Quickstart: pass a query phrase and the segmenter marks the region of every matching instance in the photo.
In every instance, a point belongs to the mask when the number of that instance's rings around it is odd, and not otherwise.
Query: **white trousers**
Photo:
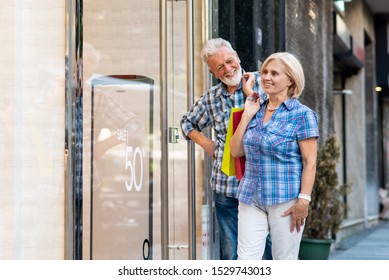
[[[282,217],[282,214],[296,203],[298,199],[295,199],[284,203],[268,206],[249,205],[239,202],[238,227],[238,260],[261,260],[264,252],[266,242],[266,238],[269,232],[272,240],[272,255],[274,260],[297,260],[303,231],[303,226],[298,233],[297,230],[290,232],[291,220],[291,216]]]

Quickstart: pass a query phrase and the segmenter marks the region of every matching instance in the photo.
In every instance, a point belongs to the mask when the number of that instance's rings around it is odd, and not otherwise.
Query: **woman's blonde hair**
[[[301,94],[305,86],[305,79],[303,69],[301,64],[294,54],[287,52],[278,52],[272,54],[265,60],[260,69],[260,74],[266,68],[269,62],[273,60],[277,60],[281,62],[285,67],[285,73],[293,82],[288,91],[288,96],[291,98],[298,98]]]

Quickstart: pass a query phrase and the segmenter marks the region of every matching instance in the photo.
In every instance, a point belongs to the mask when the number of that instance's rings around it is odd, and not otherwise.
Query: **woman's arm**
[[[300,193],[304,194],[311,195],[314,183],[316,171],[317,149],[317,138],[309,138],[304,140],[299,141],[299,145],[302,156],[303,164],[303,168],[301,182],[301,188]]]
[[[317,138],[308,138],[298,142],[302,157],[303,165],[302,175],[301,182],[301,188],[300,193],[305,194],[309,196],[311,195],[314,183],[316,171],[317,147]],[[284,216],[291,215],[292,220],[290,230],[292,233],[295,227],[298,233],[303,225],[304,225],[305,219],[308,215],[308,211],[309,201],[303,198],[298,198],[297,202],[294,206],[284,213]]]
[[[230,145],[231,153],[233,157],[240,157],[244,155],[243,144],[242,140],[245,132],[251,120],[255,114],[259,111],[260,105],[260,98],[258,97],[258,93],[253,93],[253,95],[247,98],[245,104],[243,113],[241,119],[237,128],[234,134],[230,140]]]

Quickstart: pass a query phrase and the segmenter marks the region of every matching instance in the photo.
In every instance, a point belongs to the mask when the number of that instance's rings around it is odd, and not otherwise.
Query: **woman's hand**
[[[253,91],[251,95],[246,98],[246,101],[244,107],[243,117],[247,117],[250,121],[254,115],[259,111],[260,107],[260,100],[259,95],[258,93]]]
[[[290,232],[293,232],[296,227],[297,232],[300,232],[302,226],[303,226],[308,215],[308,209],[309,203],[306,199],[299,198],[296,203],[295,205],[285,212],[284,211],[283,217],[290,215],[291,215],[292,220],[290,230]]]
[[[243,76],[242,79],[242,89],[246,96],[251,96],[254,91],[253,92],[254,82],[254,74],[246,72]]]

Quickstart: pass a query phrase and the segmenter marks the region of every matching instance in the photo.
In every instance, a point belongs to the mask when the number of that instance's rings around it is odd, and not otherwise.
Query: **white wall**
[[[1,81],[0,94],[0,187],[1,191],[0,202],[0,259],[64,259],[64,117],[65,33],[65,1],[39,0],[1,0],[0,5],[0,77]]]

